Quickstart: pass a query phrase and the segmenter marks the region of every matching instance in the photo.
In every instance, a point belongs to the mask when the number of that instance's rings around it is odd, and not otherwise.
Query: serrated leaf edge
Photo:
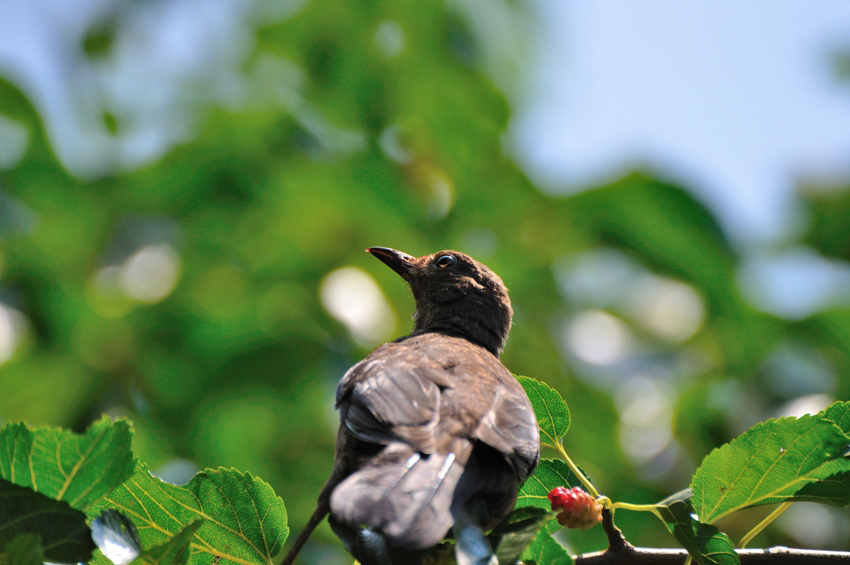
[[[538,422],[538,426],[541,432],[541,436],[545,435],[546,437],[551,438],[551,441],[544,441],[541,437],[541,445],[557,448],[557,445],[561,443],[561,438],[557,438],[548,433]],[[540,385],[550,390],[559,397],[566,407],[566,403],[557,391],[545,383],[531,377],[516,375],[521,384],[523,380],[533,381],[536,385]],[[538,389],[533,388],[535,394],[540,398],[541,402],[545,407],[552,430],[557,428],[554,421],[553,415],[548,404]],[[529,394],[529,389],[524,388],[527,396]],[[567,413],[569,419],[569,409],[567,406]],[[564,433],[569,430],[569,421],[568,426]]]
[[[267,509],[265,514],[259,521],[266,552],[260,551],[243,533],[232,529],[201,510],[195,509],[183,504],[164,490],[161,485],[169,484],[152,475],[148,469],[144,467],[145,471],[155,480],[154,484],[162,494],[187,510],[195,514],[195,518],[185,524],[181,522],[167,511],[154,497],[148,495],[160,509],[182,529],[199,519],[203,519],[215,525],[245,541],[259,556],[269,555],[265,562],[272,565],[272,557],[268,551],[265,519],[271,506]],[[217,550],[209,542],[202,538],[200,533],[196,532],[193,539],[200,543],[191,543],[192,551],[199,551],[223,558],[245,565],[256,565],[256,563]],[[129,516],[135,516],[144,524],[167,536],[171,539],[176,535],[158,525],[150,516],[146,518],[116,502],[107,495],[104,499],[111,507],[121,510]],[[263,484],[268,485],[265,481],[252,475],[248,472],[243,472],[233,468],[220,467],[216,469],[207,469],[196,474],[208,473],[235,472],[242,478],[259,481]],[[132,477],[125,482],[132,483],[140,492],[148,492]],[[141,508],[146,508],[135,492],[128,489],[128,493],[138,501]],[[203,506],[200,500],[184,485],[185,490],[196,500],[199,506]],[[232,506],[231,498],[226,496],[217,485],[213,485]],[[252,504],[258,517],[254,497],[251,497]]]
[[[770,498],[778,496],[777,493],[787,489],[800,482],[807,484],[821,480],[821,478],[806,476],[784,484],[780,488],[765,494],[755,499],[750,498],[745,502],[711,519],[707,524],[713,524],[724,517],[741,509],[757,505]],[[765,427],[769,424],[773,424],[789,419],[798,421],[807,418],[817,418],[822,421],[830,423],[843,434],[842,430],[835,422],[821,414],[816,414],[796,418],[790,417],[765,420],[747,430],[730,442],[714,449],[705,457],[704,461],[747,433],[760,427]],[[778,432],[774,430],[764,440],[756,451],[751,453],[738,475],[729,484],[734,484],[749,468],[751,463],[758,455],[762,446]],[[776,458],[751,491],[755,492],[773,467],[779,463],[780,459]],[[725,498],[733,490],[730,488],[723,492],[708,515],[711,516]],[[806,435],[799,435],[792,442],[792,446],[802,439]],[[707,489],[700,488],[703,500]],[[695,471],[694,476],[698,474],[702,465]],[[803,460],[804,461],[811,455],[810,451]],[[792,494],[787,498],[793,498]],[[704,516],[700,516],[701,521]]]

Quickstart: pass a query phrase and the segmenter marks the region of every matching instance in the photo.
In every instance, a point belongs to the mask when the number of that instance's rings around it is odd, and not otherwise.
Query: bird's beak
[[[390,248],[382,247],[370,247],[365,250],[370,253],[387,265],[404,278],[407,279],[413,269],[415,258],[407,254]]]

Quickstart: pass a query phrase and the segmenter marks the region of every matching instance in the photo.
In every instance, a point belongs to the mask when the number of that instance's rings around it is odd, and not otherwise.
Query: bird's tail
[[[456,486],[473,447],[468,440],[458,439],[453,449],[445,453],[420,454],[404,443],[389,444],[380,455],[336,486],[331,496],[330,507],[336,517],[352,525],[367,525],[384,534],[392,544],[410,549],[423,549],[436,545],[453,525],[451,507]]]
[[[292,565],[305,544],[314,530],[322,521],[329,512],[329,506],[327,496],[320,496],[315,510],[313,514],[299,536],[296,540],[283,560],[281,565]]]

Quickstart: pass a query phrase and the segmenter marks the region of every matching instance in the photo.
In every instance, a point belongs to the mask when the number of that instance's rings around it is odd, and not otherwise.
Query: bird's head
[[[460,252],[448,250],[420,257],[415,257],[393,249],[381,247],[371,247],[366,250],[386,264],[405,279],[412,289],[416,304],[414,334],[429,332],[438,332],[463,338],[482,346],[498,356],[504,345],[511,325],[512,309],[507,290],[500,277],[483,264]]]

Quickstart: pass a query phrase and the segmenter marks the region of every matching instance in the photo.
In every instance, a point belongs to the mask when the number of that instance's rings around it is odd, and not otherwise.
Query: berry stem
[[[624,502],[615,502],[611,504],[612,511],[618,508],[622,508],[627,510],[643,512],[652,512],[656,516],[663,521],[664,520],[659,511],[657,505],[651,504],[635,504]]]
[[[586,491],[592,495],[595,499],[599,497],[599,493],[592,484],[571,459],[566,452],[561,442],[557,442],[556,448],[562,458],[566,463],[569,468],[582,484]]]

